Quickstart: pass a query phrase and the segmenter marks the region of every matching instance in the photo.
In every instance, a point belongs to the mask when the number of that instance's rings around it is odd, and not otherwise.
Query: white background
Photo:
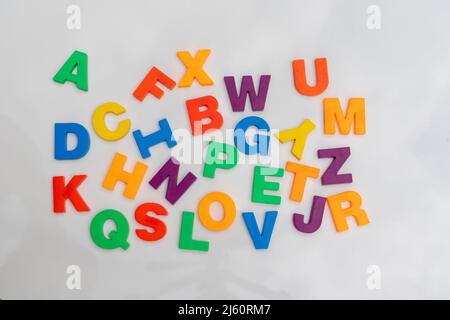
[[[12,1],[0,0],[0,65],[0,298],[135,298],[139,299],[254,298],[288,299],[293,298],[450,298],[449,168],[450,128],[449,93],[450,5],[444,1],[126,1]],[[250,201],[253,165],[241,165],[229,171],[219,171],[215,180],[202,178],[202,165],[183,165],[182,174],[190,170],[200,178],[174,207],[164,199],[165,187],[155,191],[146,183],[169,157],[170,152],[163,143],[152,149],[153,156],[145,161],[149,169],[136,199],[132,202],[121,195],[122,185],[112,192],[102,188],[101,184],[115,151],[128,155],[130,166],[141,158],[131,134],[117,142],[104,142],[92,131],[91,116],[97,106],[110,100],[124,105],[135,129],[148,133],[158,129],[158,119],[167,118],[173,129],[190,128],[184,100],[211,94],[219,100],[225,128],[233,128],[243,116],[253,115],[248,105],[244,113],[232,113],[222,76],[252,75],[256,78],[263,74],[272,75],[265,111],[256,115],[264,117],[274,129],[292,128],[309,117],[317,126],[307,141],[302,163],[325,169],[329,161],[316,159],[317,148],[351,146],[352,155],[342,170],[353,173],[352,185],[321,186],[320,180],[308,182],[304,201],[299,204],[288,200],[292,177],[288,172],[281,180],[282,206],[254,204]],[[309,214],[313,195],[326,196],[352,189],[360,193],[372,224],[359,228],[350,220],[350,231],[337,234],[327,207],[321,229],[310,235],[297,232],[291,222],[293,212]],[[223,191],[232,196],[238,209],[238,216],[230,229],[222,232],[209,232],[196,219],[194,237],[210,241],[210,251],[206,253],[177,249],[182,210],[196,211],[198,200],[211,191]],[[195,83],[188,89],[174,89],[159,100],[150,96],[141,103],[131,95],[151,66],[157,66],[178,82],[185,70],[175,52],[182,50],[194,51],[208,47],[213,50],[204,67],[216,84],[211,87],[202,87]],[[367,134],[363,136],[324,136],[322,102],[324,97],[339,97],[344,105],[349,97],[366,97]],[[96,247],[89,237],[90,221],[96,213],[107,208],[119,210],[128,217],[131,228],[129,251],[106,251]],[[89,129],[92,149],[84,158],[74,161],[55,161],[53,157],[53,127],[55,122],[79,122]],[[70,206],[66,215],[53,215],[51,180],[54,175],[69,175],[88,174],[80,190],[91,209],[89,213],[78,214]],[[313,59],[327,56],[330,82],[326,92],[316,97],[301,96],[294,88],[291,64],[293,59],[306,59],[310,78]],[[169,230],[163,241],[144,243],[133,234],[137,224],[133,218],[135,207],[144,202],[159,202],[168,208],[170,216],[163,218]],[[278,209],[279,213],[269,250],[255,250],[239,213],[252,210],[260,218],[265,211]],[[89,92],[82,92],[71,84],[61,85],[51,81],[54,75],[75,49],[89,54]],[[82,267],[82,290],[69,291],[66,287],[66,267],[73,264]],[[82,11],[82,30],[68,30],[66,8],[71,4],[79,5]],[[381,30],[368,30],[366,7],[379,4],[382,13]],[[369,265],[379,265],[382,278],[382,290],[369,290],[366,285]],[[290,152],[291,144],[281,146],[281,164],[294,159]]]

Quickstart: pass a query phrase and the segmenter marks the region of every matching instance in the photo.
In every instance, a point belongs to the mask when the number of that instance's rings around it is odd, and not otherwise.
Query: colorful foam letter
[[[167,229],[165,223],[159,219],[149,216],[148,213],[151,212],[159,216],[167,216],[168,214],[167,210],[164,207],[157,203],[144,203],[137,208],[135,212],[135,220],[140,224],[149,228],[153,229],[153,233],[145,229],[136,229],[135,234],[141,239],[145,241],[157,241],[161,239],[165,236]]]
[[[347,217],[353,216],[358,226],[362,226],[370,223],[369,219],[365,211],[361,207],[362,203],[362,199],[360,195],[356,192],[352,191],[347,191],[327,198],[327,202],[334,221],[337,233],[348,230]],[[341,205],[345,202],[349,203],[349,206],[344,207]]]
[[[223,119],[222,115],[218,111],[218,101],[212,96],[206,96],[198,98],[189,100],[187,100],[186,104],[190,121],[193,136],[203,134],[207,131],[214,129],[220,129],[223,124]],[[202,121],[203,119],[210,119],[206,124]]]
[[[171,157],[160,169],[150,181],[149,183],[154,189],[158,189],[161,185],[166,179],[168,180],[166,192],[166,198],[171,204],[175,204],[178,200],[196,180],[196,176],[192,173],[188,172],[184,178],[178,184],[178,179],[180,164],[175,158]]]
[[[269,176],[283,177],[284,173],[284,168],[273,168],[269,167],[255,166],[254,170],[253,187],[252,198],[252,202],[258,203],[262,203],[279,205],[281,202],[281,197],[277,195],[266,195],[263,191],[278,191],[280,188],[280,184],[277,182],[266,181],[264,177]]]
[[[109,190],[113,191],[118,181],[124,182],[126,186],[123,192],[124,196],[130,199],[134,199],[138,191],[143,178],[147,170],[148,166],[138,161],[135,166],[131,173],[124,171],[123,168],[127,160],[127,156],[119,153],[116,153],[110,167],[108,172],[103,182],[103,187]]]
[[[313,201],[312,207],[310,213],[310,218],[308,223],[305,223],[305,216],[301,214],[295,213],[293,215],[293,223],[295,228],[299,231],[305,233],[313,233],[319,229],[322,223],[325,204],[327,200],[326,198],[318,196],[314,196]]]
[[[323,103],[324,109],[324,133],[329,135],[336,134],[335,122],[337,124],[341,135],[348,135],[350,132],[353,123],[354,134],[359,135],[363,135],[366,133],[365,112],[365,98],[349,98],[347,109],[344,117],[339,98],[325,98]]]
[[[186,250],[194,250],[207,252],[209,249],[209,242],[207,241],[194,240],[192,237],[193,236],[194,212],[183,212],[182,216],[181,229],[179,243],[179,248]]]
[[[262,155],[268,155],[270,139],[270,127],[267,122],[263,119],[259,117],[254,116],[250,116],[245,118],[238,122],[235,128],[234,137],[235,146],[239,149],[238,150],[248,155],[256,154],[258,153]],[[249,127],[255,127],[262,132],[266,132],[263,135],[259,134],[255,135],[253,145],[249,145],[246,139],[246,132]]]
[[[126,112],[125,108],[119,104],[114,102],[108,102],[103,104],[96,108],[92,118],[92,122],[93,128],[99,137],[107,141],[115,141],[119,140],[125,136],[129,132],[131,125],[131,120],[127,119],[120,121],[116,129],[111,131],[107,126],[105,120],[106,115],[109,114],[120,115]]]
[[[69,58],[59,70],[53,78],[55,82],[63,84],[67,81],[74,83],[79,90],[88,91],[88,57],[85,53],[78,51],[74,51]],[[73,73],[76,68],[78,72],[75,74]]]
[[[66,186],[65,181],[65,176],[53,176],[53,207],[54,213],[66,213],[66,205],[65,207],[66,200],[70,200],[75,209],[79,212],[85,212],[90,211],[90,209],[81,196],[77,189],[81,184],[87,177],[87,175],[74,175]]]
[[[188,51],[183,51],[177,52],[177,55],[186,68],[186,71],[182,78],[178,83],[178,87],[190,87],[196,78],[200,85],[205,86],[214,84],[213,80],[209,77],[203,69],[203,66],[211,51],[210,49],[203,49],[198,51],[195,57],[192,57]]]
[[[308,85],[306,78],[305,64],[305,60],[293,60],[293,71],[295,87],[298,92],[303,95],[308,96],[316,96],[324,92],[328,86],[329,81],[328,79],[327,58],[319,58],[315,60],[316,82],[315,86]]]
[[[83,157],[88,153],[90,146],[90,139],[89,134],[85,127],[80,124],[76,123],[56,123],[54,129],[55,138],[54,151],[54,156],[56,160],[72,160],[79,159]],[[69,134],[75,135],[77,139],[77,145],[72,150],[68,150],[67,139]]]
[[[129,244],[127,240],[129,233],[129,226],[128,222],[126,218],[123,214],[115,210],[110,209],[99,212],[94,218],[91,223],[90,228],[90,234],[93,241],[98,247],[108,250],[111,250],[119,248],[126,250],[129,248]],[[104,230],[104,225],[108,220],[112,220],[115,224],[116,230],[112,231],[105,237]]]
[[[244,111],[248,93],[248,97],[249,95],[252,111],[263,111],[264,109],[269,86],[271,75],[262,75],[260,78],[258,93],[257,95],[256,92],[253,81],[252,76],[247,75],[242,77],[241,85],[240,90],[240,94],[238,95],[234,76],[228,76],[224,77],[224,80],[230,101],[232,108],[233,112],[242,112]]]
[[[236,214],[236,208],[235,204],[233,200],[230,196],[225,193],[221,192],[213,192],[203,197],[199,203],[198,208],[198,215],[201,222],[207,229],[214,231],[221,231],[227,229],[234,221]],[[213,202],[218,202],[222,205],[223,209],[223,218],[219,221],[212,219],[210,211],[210,207]]]
[[[238,159],[238,153],[237,149],[233,146],[229,144],[222,143],[210,141],[208,145],[208,149],[203,172],[203,176],[209,178],[215,178],[215,172],[217,168],[224,169],[230,169],[236,166]],[[218,154],[224,154],[223,159]]]
[[[262,232],[259,231],[255,216],[253,212],[244,212],[242,215],[245,222],[247,228],[252,239],[255,249],[268,249],[273,231],[276,220],[278,213],[277,211],[266,211],[264,221]]]
[[[318,158],[333,158],[333,159],[326,171],[323,174],[321,178],[322,185],[327,185],[348,183],[352,182],[352,173],[342,174],[338,174],[339,171],[350,156],[350,147],[341,147],[343,148],[323,149],[318,150]]]
[[[274,134],[279,139],[281,143],[286,143],[286,142],[294,140],[293,146],[291,150],[292,154],[300,161],[303,153],[307,138],[311,131],[315,128],[315,124],[311,120],[307,119],[298,127],[294,128],[285,130]]]
[[[159,121],[160,130],[146,136],[143,136],[141,130],[137,130],[133,132],[133,135],[141,155],[144,160],[152,155],[151,154],[149,148],[157,144],[161,143],[165,141],[169,148],[173,148],[177,143],[174,138],[172,131],[168,122],[165,118]]]
[[[311,178],[316,179],[319,177],[320,169],[292,162],[287,162],[285,170],[294,174],[294,177],[292,185],[289,199],[293,201],[300,202],[302,201],[303,196],[307,178]]]
[[[140,101],[143,101],[149,92],[159,100],[163,95],[164,91],[157,86],[156,85],[158,82],[162,84],[171,91],[177,83],[157,68],[153,67],[139,85],[134,92],[133,96]]]

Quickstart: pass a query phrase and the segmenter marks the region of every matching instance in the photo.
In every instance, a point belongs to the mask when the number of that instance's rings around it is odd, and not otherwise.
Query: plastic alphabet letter
[[[361,208],[362,200],[361,196],[357,192],[351,191],[347,191],[327,198],[327,202],[331,212],[337,232],[342,232],[348,230],[347,218],[351,216],[355,219],[357,225],[362,226],[370,223],[369,219],[365,211]],[[341,205],[345,202],[349,203],[349,206],[344,207]]]
[[[54,156],[56,160],[72,160],[79,159],[85,156],[88,152],[90,148],[90,139],[89,134],[85,127],[80,124],[76,123],[56,123],[54,129],[55,138],[54,151]],[[68,151],[67,141],[69,133],[75,135],[77,139],[77,144],[74,149]]]
[[[131,120],[127,119],[120,121],[116,129],[111,131],[107,126],[105,120],[106,115],[110,113],[116,115],[120,115],[126,112],[125,108],[119,104],[114,102],[107,102],[97,107],[94,113],[92,118],[92,122],[93,128],[99,137],[107,141],[115,141],[119,140],[125,136],[129,132],[131,125]]]
[[[126,218],[123,214],[115,210],[109,209],[99,212],[94,218],[91,223],[90,227],[90,231],[91,237],[94,243],[99,247],[107,250],[111,250],[119,248],[126,250],[129,248],[129,244],[127,240],[129,233],[129,226],[128,222]],[[115,224],[116,230],[112,231],[105,237],[104,230],[104,225],[108,220],[112,220]]]
[[[366,133],[365,112],[365,98],[349,98],[348,104],[346,112],[344,116],[339,99],[337,98],[325,98],[323,103],[324,109],[324,134],[331,135],[336,133],[335,123],[337,123],[341,135],[348,135],[351,130],[352,124],[354,124],[353,132],[357,135],[363,135]]]
[[[125,183],[126,187],[124,188],[123,195],[130,199],[135,199],[136,195],[138,191],[143,178],[147,170],[148,166],[145,164],[138,161],[135,166],[131,173],[124,171],[123,168],[127,160],[127,156],[119,153],[116,153],[110,167],[108,172],[103,182],[103,187],[109,190],[114,190],[116,185],[118,181]]]
[[[272,191],[278,191],[280,188],[280,184],[277,182],[266,181],[264,177],[268,176],[283,177],[284,173],[284,168],[273,168],[269,167],[255,166],[254,170],[253,187],[252,198],[252,202],[257,203],[262,203],[278,205],[281,203],[281,197],[277,195],[268,195],[263,192],[267,190]]]
[[[328,77],[327,60],[326,58],[319,58],[315,60],[316,82],[315,86],[308,85],[306,78],[305,64],[305,60],[293,60],[293,68],[294,82],[296,90],[301,94],[307,96],[315,96],[319,95],[324,92],[327,88],[329,83]]]
[[[67,81],[74,83],[79,90],[88,91],[88,57],[85,53],[78,51],[74,51],[69,58],[60,69],[53,78],[55,82],[63,84]],[[78,72],[75,74],[73,73],[76,68]]]
[[[225,193],[221,192],[213,192],[203,197],[199,203],[198,208],[198,215],[201,222],[207,229],[214,231],[221,231],[227,229],[234,221],[236,214],[236,208],[235,204],[233,200],[230,196]],[[213,202],[218,202],[222,205],[224,214],[223,213],[223,217],[219,222],[211,217],[210,207]]]
[[[313,233],[319,229],[321,225],[323,218],[324,209],[327,199],[323,197],[318,196],[314,196],[311,210],[310,215],[309,223],[305,223],[305,219],[304,215],[296,213],[293,214],[293,223],[295,228],[299,231],[305,233]]]
[[[252,77],[248,75],[242,77],[242,80],[240,90],[240,94],[238,95],[234,76],[228,76],[224,77],[225,84],[228,94],[233,112],[244,112],[245,106],[247,99],[247,95],[249,96],[250,100],[251,107],[253,111],[263,111],[265,106],[271,75],[262,75],[260,78],[260,82],[258,91],[258,95],[256,92]]]
[[[153,67],[139,85],[134,92],[133,96],[140,101],[143,101],[149,92],[159,100],[163,95],[164,91],[157,86],[156,85],[158,82],[162,84],[171,91],[177,83],[157,68]]]
[[[165,118],[159,121],[160,130],[146,136],[143,136],[142,132],[139,130],[134,131],[133,134],[136,143],[143,159],[145,159],[151,156],[149,148],[157,144],[161,143],[165,141],[169,148],[173,148],[177,143],[174,138],[172,131],[168,122]]]
[[[301,202],[303,197],[305,187],[307,178],[311,178],[316,179],[319,177],[320,169],[300,164],[288,161],[286,165],[285,170],[294,174],[294,177],[291,189],[290,200],[298,202]]]
[[[342,184],[347,183],[352,183],[352,173],[342,174],[338,174],[339,171],[350,156],[350,147],[341,147],[343,148],[323,149],[318,150],[318,158],[334,158],[327,169],[323,174],[321,179],[322,185]]]
[[[138,223],[142,225],[150,228],[154,230],[153,232],[149,232],[148,230],[144,229],[136,229],[135,234],[141,239],[145,241],[157,241],[161,239],[165,236],[167,229],[165,223],[159,219],[149,216],[148,213],[151,212],[157,215],[167,216],[168,214],[167,210],[161,205],[157,203],[143,203],[136,209],[135,214],[135,219]]]
[[[245,222],[247,228],[252,239],[255,249],[268,249],[273,231],[276,220],[278,213],[277,211],[266,211],[264,221],[262,232],[259,231],[255,216],[253,212],[244,212],[242,215]]]
[[[230,169],[236,166],[238,159],[238,153],[237,149],[233,146],[229,144],[220,143],[218,142],[210,141],[208,145],[208,149],[203,172],[203,176],[209,178],[215,178],[215,172],[217,168],[224,169]],[[222,160],[219,155],[219,154],[225,154]]]
[[[211,51],[210,49],[202,49],[197,52],[195,58],[187,51],[183,51],[177,52],[177,55],[186,68],[186,71],[182,78],[178,83],[178,87],[190,87],[196,78],[200,85],[205,86],[214,84],[213,80],[209,77],[203,69],[203,66]]]
[[[194,216],[195,216],[193,212],[182,212],[182,218],[180,235],[179,244],[179,248],[185,250],[192,250],[208,252],[209,248],[209,242],[205,241],[195,240],[193,238],[193,232]]]
[[[294,143],[291,151],[294,156],[299,160],[301,160],[304,149],[306,142],[306,140],[311,131],[315,128],[315,124],[310,120],[306,119],[300,126],[292,129],[288,129],[275,134],[275,136],[279,139],[281,143],[286,143],[286,142],[294,140]]]
[[[256,154],[258,153],[262,155],[268,155],[270,139],[270,127],[267,122],[263,119],[259,117],[254,116],[250,116],[245,118],[238,122],[235,128],[234,139],[235,145],[238,149],[240,151],[248,155]],[[262,132],[265,132],[265,134],[259,134],[255,135],[254,140],[255,144],[249,145],[246,139],[246,132],[249,127],[255,127]]]
[[[65,207],[66,200],[70,200],[74,207],[78,212],[85,212],[90,211],[90,209],[83,199],[79,193],[77,189],[81,184],[87,177],[87,175],[74,175],[66,186],[65,181],[65,176],[53,176],[53,203],[54,213],[66,213],[66,205]]]
[[[171,157],[161,168],[154,176],[149,183],[154,189],[158,189],[161,185],[166,179],[168,180],[166,192],[166,198],[171,204],[175,204],[179,199],[190,187],[196,180],[196,176],[192,173],[188,172],[184,178],[178,183],[178,179],[180,164],[175,158]]]
[[[193,136],[203,134],[208,131],[214,129],[220,129],[223,124],[223,116],[218,111],[218,101],[212,96],[206,96],[198,98],[189,100],[187,100],[186,104],[190,121]],[[209,119],[210,121],[206,123],[203,123],[202,119]]]

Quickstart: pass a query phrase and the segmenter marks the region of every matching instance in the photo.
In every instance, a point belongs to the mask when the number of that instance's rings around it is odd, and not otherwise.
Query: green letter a
[[[57,73],[53,78],[55,82],[63,84],[67,81],[73,82],[77,88],[84,91],[88,91],[88,57],[85,53],[78,51],[74,51],[73,53],[60,69]],[[75,74],[72,72],[77,68],[77,73]]]

